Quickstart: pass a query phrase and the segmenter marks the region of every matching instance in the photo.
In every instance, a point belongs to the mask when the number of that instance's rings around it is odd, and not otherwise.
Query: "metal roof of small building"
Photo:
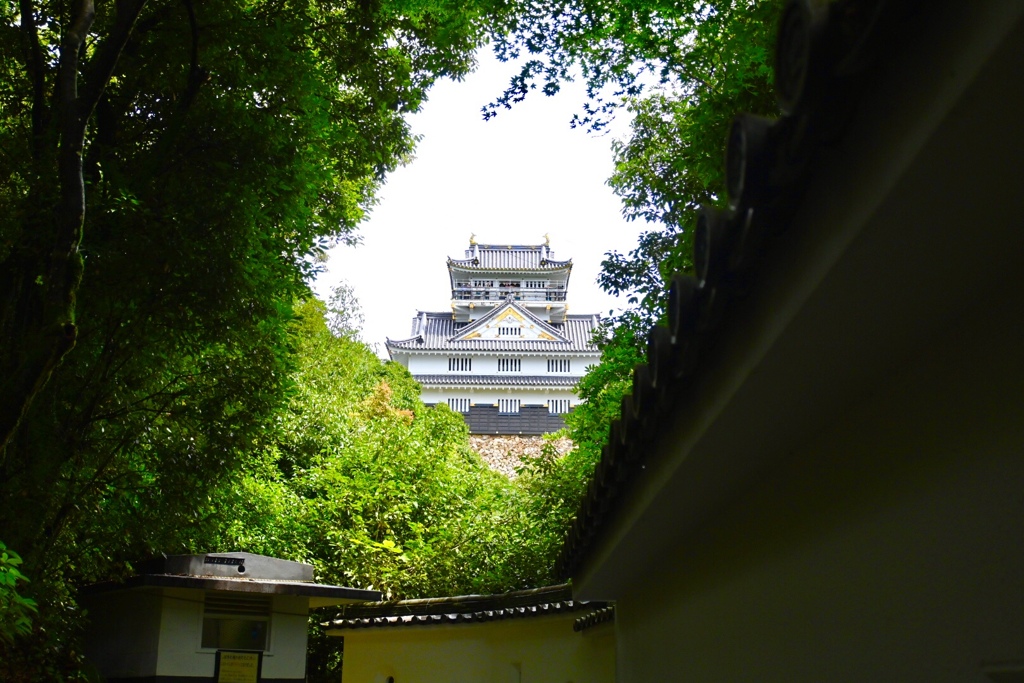
[[[121,582],[106,582],[85,587],[83,594],[95,594],[149,587],[160,588],[190,588],[199,590],[298,596],[308,597],[312,607],[337,605],[349,602],[378,601],[382,596],[380,591],[352,588],[316,583],[313,579],[313,567],[307,564],[243,552],[164,556],[142,564],[142,572]]]
[[[564,323],[543,323],[556,331],[568,341],[489,339],[452,340],[466,329],[465,325],[457,327],[450,312],[419,312],[414,319],[414,337],[402,340],[387,339],[386,343],[389,353],[393,350],[428,351],[461,351],[518,352],[536,351],[545,352],[578,352],[597,353],[599,349],[590,341],[600,319],[598,315],[567,315]]]
[[[478,245],[472,245],[465,251],[465,259],[448,259],[449,268],[476,270],[541,270],[545,271],[571,269],[572,260],[559,261],[554,259],[554,252],[546,245]]]

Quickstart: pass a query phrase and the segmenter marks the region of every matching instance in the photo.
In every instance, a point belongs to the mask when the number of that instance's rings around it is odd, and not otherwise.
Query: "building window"
[[[479,288],[489,288],[494,286],[494,280],[473,280],[473,286]]]
[[[448,366],[449,372],[467,372],[472,370],[472,358],[448,358]]]
[[[521,336],[521,328],[517,326],[513,327],[502,326],[497,328],[498,332],[498,336]]]
[[[468,413],[470,406],[470,398],[448,398],[447,401],[450,408],[454,411],[462,413]]]
[[[271,611],[271,597],[259,595],[223,595],[207,593],[204,603],[204,609],[201,647],[208,649],[252,650],[261,651],[267,650]]]
[[[512,413],[518,413],[520,408],[520,399],[499,399],[498,403],[499,413],[511,414]]]
[[[549,413],[556,414],[564,414],[569,412],[570,408],[570,399],[551,399],[548,404],[549,408]]]
[[[524,288],[529,289],[542,289],[546,288],[548,284],[547,281],[525,281],[524,284]]]
[[[571,372],[570,367],[571,363],[569,359],[547,359],[547,369],[549,373],[562,372]]]
[[[515,358],[498,358],[498,372],[521,372],[521,359]]]

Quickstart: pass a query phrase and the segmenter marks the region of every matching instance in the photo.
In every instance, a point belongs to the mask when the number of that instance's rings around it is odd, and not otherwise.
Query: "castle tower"
[[[391,358],[405,366],[422,386],[422,400],[428,404],[446,403],[465,417],[472,434],[538,434],[555,431],[563,426],[562,418],[579,400],[572,389],[587,368],[599,361],[600,351],[590,342],[600,316],[568,314],[567,289],[573,262],[557,260],[547,241],[540,245],[478,245],[472,237],[463,259],[447,259],[452,293],[450,312],[418,312],[413,319],[411,338],[385,342]]]

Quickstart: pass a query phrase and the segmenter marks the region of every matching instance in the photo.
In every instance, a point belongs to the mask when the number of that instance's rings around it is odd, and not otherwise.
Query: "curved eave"
[[[474,263],[474,260],[457,260],[449,258],[448,264],[449,270],[463,270],[477,272],[516,273],[541,272],[548,273],[555,271],[563,270],[567,272],[572,270],[572,260],[562,261],[548,261],[536,267],[486,266],[478,263]]]
[[[503,375],[451,375],[426,374],[422,375],[413,375],[414,379],[424,387],[437,388],[460,388],[471,387],[485,389],[528,388],[536,388],[540,389],[553,388],[572,389],[579,381],[581,376],[539,376],[535,375],[527,376]]]

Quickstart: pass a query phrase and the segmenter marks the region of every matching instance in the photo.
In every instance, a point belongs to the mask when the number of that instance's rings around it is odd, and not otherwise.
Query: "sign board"
[[[259,683],[261,675],[262,659],[262,652],[256,651],[242,651],[218,650],[216,654],[215,677],[216,683]]]

